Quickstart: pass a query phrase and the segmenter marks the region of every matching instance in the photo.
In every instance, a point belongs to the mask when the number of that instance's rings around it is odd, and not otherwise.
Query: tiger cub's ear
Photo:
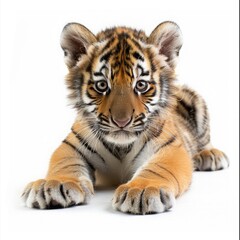
[[[171,68],[175,68],[177,61],[180,49],[181,49],[183,43],[182,38],[182,34],[180,29],[176,23],[172,22],[163,22],[155,28],[153,32],[150,35],[148,39],[148,43],[151,44],[155,45],[158,49],[159,50],[159,54],[164,55],[168,58],[166,60]]]
[[[76,65],[76,64],[81,56],[82,55],[87,53],[87,48],[92,44],[97,41],[97,40],[93,33],[85,27],[83,25],[76,23],[68,23],[63,29],[60,42],[62,48],[64,52],[66,65],[70,68]]]

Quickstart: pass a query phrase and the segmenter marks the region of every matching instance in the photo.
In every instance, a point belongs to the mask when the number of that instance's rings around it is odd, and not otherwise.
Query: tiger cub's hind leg
[[[177,105],[176,109],[177,113],[185,127],[188,129],[192,136],[191,141],[194,144],[187,144],[192,151],[194,167],[196,171],[214,171],[224,169],[229,166],[229,161],[226,155],[221,151],[213,147],[210,141],[210,131],[209,116],[207,107],[205,102],[203,98],[193,90],[185,86],[181,86],[176,93],[177,101]],[[189,139],[187,142],[190,143]]]
[[[215,171],[225,169],[229,167],[229,162],[228,158],[225,153],[213,147],[210,141],[210,126],[209,121],[208,110],[205,102],[202,98],[201,96],[197,95],[196,97],[197,101],[195,106],[196,110],[197,108],[196,113],[197,139],[198,143],[198,153],[194,155],[193,159],[194,165],[194,169],[197,171]]]

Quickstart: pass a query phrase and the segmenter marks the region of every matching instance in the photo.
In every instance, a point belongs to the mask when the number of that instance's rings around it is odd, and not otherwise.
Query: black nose
[[[130,123],[131,119],[132,118],[120,119],[116,119],[112,118],[112,120],[118,127],[123,128],[125,127]]]

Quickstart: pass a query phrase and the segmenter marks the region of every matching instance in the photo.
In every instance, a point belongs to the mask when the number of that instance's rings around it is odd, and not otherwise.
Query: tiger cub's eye
[[[135,90],[141,93],[143,93],[147,91],[149,86],[148,82],[143,80],[141,80],[137,82],[135,88]]]
[[[97,81],[95,84],[95,88],[99,93],[103,93],[107,91],[108,89],[108,83],[104,80],[99,80],[101,81]]]

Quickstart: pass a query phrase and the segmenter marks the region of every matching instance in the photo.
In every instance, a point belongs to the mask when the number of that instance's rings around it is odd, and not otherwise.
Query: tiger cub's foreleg
[[[144,214],[168,211],[173,206],[175,198],[179,196],[188,189],[191,182],[192,172],[193,171],[192,162],[188,154],[182,144],[178,146],[169,146],[163,151],[159,152],[145,165],[139,169],[132,179],[127,183],[120,186],[116,191],[113,200],[113,207],[119,211],[137,214]]]
[[[83,203],[87,203],[93,193],[93,171],[92,167],[87,164],[82,155],[78,151],[76,142],[72,139],[71,134],[69,136],[60,146],[53,154],[50,162],[49,169],[48,173],[45,179],[41,179],[34,182],[29,183],[25,189],[22,196],[25,203],[27,207],[34,208],[46,209],[57,208],[63,208],[81,204]]]

